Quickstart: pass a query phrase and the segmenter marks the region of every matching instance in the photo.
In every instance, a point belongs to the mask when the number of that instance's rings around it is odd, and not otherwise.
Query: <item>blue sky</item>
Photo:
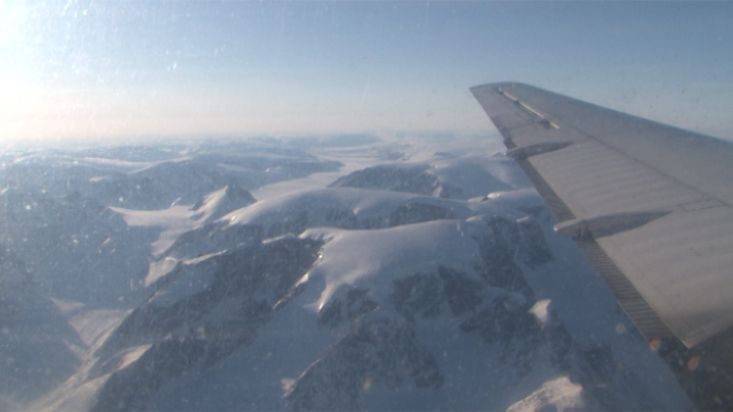
[[[305,2],[75,2],[4,2],[0,2],[0,83],[0,139],[127,136],[365,132],[388,133],[401,130],[488,133],[493,128],[466,89],[471,85],[498,80],[519,80],[632,113],[723,137],[733,136],[733,2],[610,2]]]

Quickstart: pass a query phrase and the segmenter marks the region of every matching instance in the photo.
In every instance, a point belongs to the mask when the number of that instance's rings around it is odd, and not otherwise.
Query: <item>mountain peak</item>
[[[225,215],[230,212],[249,205],[257,201],[249,192],[236,183],[230,183],[220,189],[210,193],[204,197],[192,206],[192,210],[198,212],[201,220],[210,220],[218,218]]]
[[[253,203],[255,200],[251,193],[246,190],[237,183],[230,183],[224,187],[224,194],[228,199],[233,200],[245,200],[249,202],[249,203]]]

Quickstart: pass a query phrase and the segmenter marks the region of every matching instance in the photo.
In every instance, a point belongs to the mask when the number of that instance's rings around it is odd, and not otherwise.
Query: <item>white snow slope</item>
[[[149,264],[146,275],[135,274],[148,298],[122,312],[83,312],[83,305],[59,300],[56,306],[76,314],[72,324],[79,334],[72,371],[53,388],[32,399],[2,394],[0,408],[44,410],[439,410],[601,410],[691,409],[691,405],[667,367],[636,333],[601,280],[587,266],[572,242],[552,232],[552,216],[514,163],[494,153],[495,143],[484,139],[374,141],[356,138],[350,146],[317,139],[311,147],[303,140],[292,152],[279,145],[276,151],[289,159],[301,156],[289,174],[286,161],[277,163],[279,177],[254,191],[257,200],[234,182],[200,195],[197,202],[178,201],[166,209],[143,205],[139,210],[108,204],[131,227],[158,231],[145,245]],[[219,148],[207,158],[228,168],[216,167],[217,182],[227,180],[222,170],[235,170],[238,182],[247,180],[246,167],[256,167],[255,155],[245,156],[241,168],[229,151]],[[85,159],[96,166],[134,168],[136,158],[121,157],[119,164],[94,152]],[[131,187],[124,175],[135,179],[150,169],[115,174],[116,187]],[[314,165],[331,165],[341,163],[341,173]],[[174,164],[177,172],[188,160]]]

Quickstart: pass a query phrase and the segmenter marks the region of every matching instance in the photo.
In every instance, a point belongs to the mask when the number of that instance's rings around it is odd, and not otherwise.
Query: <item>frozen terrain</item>
[[[498,141],[486,138],[374,138],[367,136],[339,136],[330,138],[272,139],[80,150],[76,152],[42,151],[7,153],[0,156],[0,357],[4,372],[0,378],[0,410],[58,410],[568,410],[691,409],[691,405],[668,368],[635,331],[601,280],[588,268],[573,242],[552,232],[553,218],[517,166],[498,152]]]

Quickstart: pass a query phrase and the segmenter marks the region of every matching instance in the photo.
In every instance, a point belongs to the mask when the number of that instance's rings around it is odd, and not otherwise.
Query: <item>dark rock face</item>
[[[205,367],[203,359],[207,352],[205,339],[183,337],[178,339],[165,340],[154,344],[145,354],[129,367],[113,373],[97,396],[96,402],[90,410],[99,411],[115,411],[148,410],[148,400],[155,395],[165,380],[193,371],[197,367]]]
[[[378,308],[379,304],[369,297],[369,290],[364,288],[355,288],[347,286],[341,288],[346,290],[346,292],[339,290],[336,294],[343,296],[340,298],[334,298],[318,313],[318,319],[321,324],[329,326],[337,326],[345,321],[353,321],[361,316]]]
[[[449,219],[453,217],[451,211],[439,206],[418,202],[410,202],[397,208],[389,217],[389,226],[391,227],[399,225],[426,222],[441,219]]]
[[[0,244],[0,363],[2,370],[0,374],[0,398],[8,398],[20,401],[32,399],[60,383],[73,372],[79,364],[79,360],[69,347],[69,344],[83,346],[77,334],[68,324],[51,300],[39,289],[26,269],[24,263],[5,247]]]
[[[427,167],[422,165],[402,166],[388,165],[386,166],[376,166],[356,171],[333,182],[330,187],[348,187],[370,189],[379,189],[415,193],[426,195],[431,195],[435,194],[442,189],[441,183],[437,177],[429,173]],[[448,189],[444,189],[445,193],[440,197],[449,197],[456,192],[460,192],[460,188],[452,188]]]
[[[486,168],[487,159],[467,158],[459,160],[454,158],[446,162],[422,162],[416,163],[406,162],[378,165],[355,171],[334,181],[331,187],[347,187],[386,190],[422,194],[440,198],[467,199],[498,191],[510,190],[514,188],[511,184],[499,178]]]
[[[157,235],[156,230],[130,228],[119,215],[101,204],[76,192],[64,198],[54,198],[44,195],[13,191],[7,191],[0,200],[0,240],[26,263],[29,272],[33,274],[37,287],[60,298],[79,301],[92,305],[107,305],[113,302],[122,305],[139,302],[142,292],[138,286],[148,264],[149,245]]]
[[[187,232],[178,237],[176,240],[166,252],[166,256],[170,256],[180,258],[191,257],[195,257],[215,252],[226,249],[239,249],[255,245],[261,243],[264,238],[262,227],[255,225],[236,225],[228,226],[224,222],[217,221],[207,223],[201,227]]]
[[[482,258],[487,268],[484,275],[491,286],[503,287],[512,290],[519,290],[528,291],[529,287],[523,277],[520,263],[529,267],[535,267],[550,261],[552,257],[541,230],[536,222],[529,220],[516,222],[500,217],[488,219],[487,224],[491,234],[480,239]]]
[[[316,258],[321,243],[293,238],[284,238],[270,242],[225,253],[212,258],[208,269],[213,275],[213,282],[203,291],[183,298],[168,306],[158,306],[154,297],[146,304],[132,312],[115,331],[98,353],[103,362],[97,364],[92,376],[99,376],[108,372],[128,348],[152,344],[142,357],[128,367],[113,373],[101,391],[93,410],[142,410],[164,381],[188,373],[196,373],[212,365],[252,339],[260,326],[267,322],[278,304],[291,296],[295,284]],[[175,278],[175,272],[168,275]]]
[[[432,275],[423,275],[415,274],[394,281],[394,287],[391,296],[392,303],[397,311],[408,319],[413,320],[417,317],[428,318],[434,318],[440,314],[443,302],[442,298],[443,290],[442,280],[438,276]]]
[[[341,340],[322,357],[305,371],[285,396],[292,408],[296,410],[359,410],[359,395],[367,389],[373,380],[397,389],[408,384],[420,388],[440,389],[444,379],[432,354],[421,347],[410,324],[399,318],[365,316],[357,324],[354,331]]]

